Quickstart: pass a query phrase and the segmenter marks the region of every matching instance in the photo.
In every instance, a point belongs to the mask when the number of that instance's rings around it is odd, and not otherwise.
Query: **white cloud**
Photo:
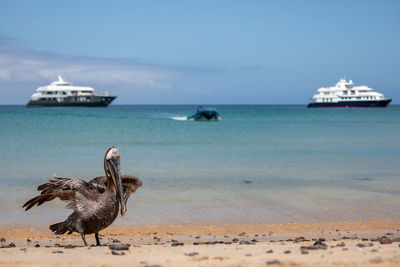
[[[167,90],[171,88],[171,81],[181,75],[182,70],[173,67],[169,67],[147,64],[134,60],[122,60],[114,59],[64,56],[18,48],[11,48],[4,45],[0,45],[0,82],[13,82],[26,83],[51,81],[55,79],[57,75],[61,75],[71,82],[93,84],[91,83],[114,84],[124,83],[134,88],[162,90]]]

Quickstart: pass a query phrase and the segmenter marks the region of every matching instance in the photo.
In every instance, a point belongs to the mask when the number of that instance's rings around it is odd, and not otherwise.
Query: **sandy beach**
[[[0,253],[0,265],[7,266],[138,266],[303,266],[400,266],[400,222],[376,221],[302,223],[284,223],[249,225],[237,224],[213,225],[112,226],[101,233],[102,247],[83,247],[81,238],[75,234],[71,235],[55,236],[43,229],[0,227],[0,235],[2,239]],[[93,235],[87,235],[88,244],[95,244]]]

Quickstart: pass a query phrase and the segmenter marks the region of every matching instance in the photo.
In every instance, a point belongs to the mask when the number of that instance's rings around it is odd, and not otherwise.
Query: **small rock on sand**
[[[111,251],[112,255],[125,255],[125,252],[121,251],[113,250]]]
[[[281,265],[281,262],[278,260],[273,260],[271,261],[267,261],[266,264],[269,265]]]
[[[269,250],[267,250],[266,253],[268,254],[273,253],[273,250],[271,249]]]
[[[0,237],[0,242],[4,243],[5,241],[6,243],[6,238],[2,237],[1,239]]]
[[[190,252],[192,253],[187,253],[184,255],[192,257],[195,256],[199,255],[199,253],[197,252]]]
[[[109,245],[109,249],[114,250],[129,250],[130,244],[111,244],[113,245]]]
[[[392,244],[392,240],[386,237],[385,238],[381,238],[379,242],[381,243],[379,244]]]
[[[64,252],[60,250],[56,250],[58,251],[54,251],[51,253],[59,254],[63,254]]]
[[[172,246],[182,246],[185,244],[182,242],[175,242],[170,245]]]

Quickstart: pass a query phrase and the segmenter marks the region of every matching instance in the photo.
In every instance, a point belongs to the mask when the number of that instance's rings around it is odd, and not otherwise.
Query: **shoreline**
[[[172,236],[176,235],[180,236],[191,235],[230,235],[245,232],[251,234],[270,233],[281,234],[327,232],[352,231],[368,231],[376,232],[390,230],[400,232],[400,220],[394,219],[390,219],[380,220],[376,219],[374,220],[338,221],[302,222],[268,223],[245,224],[239,223],[213,224],[203,224],[147,225],[112,225],[99,233],[104,236],[135,237],[158,236]],[[43,227],[37,228],[26,225],[17,227],[7,226],[0,226],[0,236],[10,239],[23,239],[28,237],[35,238],[52,238],[57,237],[51,231]],[[61,236],[80,237],[76,232],[71,235],[63,235]]]

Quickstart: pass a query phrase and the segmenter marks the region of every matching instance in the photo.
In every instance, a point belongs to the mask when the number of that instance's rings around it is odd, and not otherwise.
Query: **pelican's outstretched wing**
[[[23,207],[25,210],[29,210],[31,208],[36,205],[39,206],[45,202],[53,200],[57,197],[64,201],[74,202],[76,198],[76,193],[81,193],[79,194],[89,198],[94,194],[89,194],[94,190],[99,190],[96,185],[92,185],[82,180],[74,178],[64,178],[55,176],[53,179],[51,179],[46,183],[38,186],[37,190],[41,191],[41,194],[31,199],[24,204]]]
[[[122,175],[121,177],[124,195],[125,205],[130,195],[135,192],[138,188],[142,186],[142,183],[138,177],[126,175]],[[97,188],[103,188],[105,189],[107,185],[107,180],[106,176],[101,176],[93,179],[88,183],[91,185]]]

